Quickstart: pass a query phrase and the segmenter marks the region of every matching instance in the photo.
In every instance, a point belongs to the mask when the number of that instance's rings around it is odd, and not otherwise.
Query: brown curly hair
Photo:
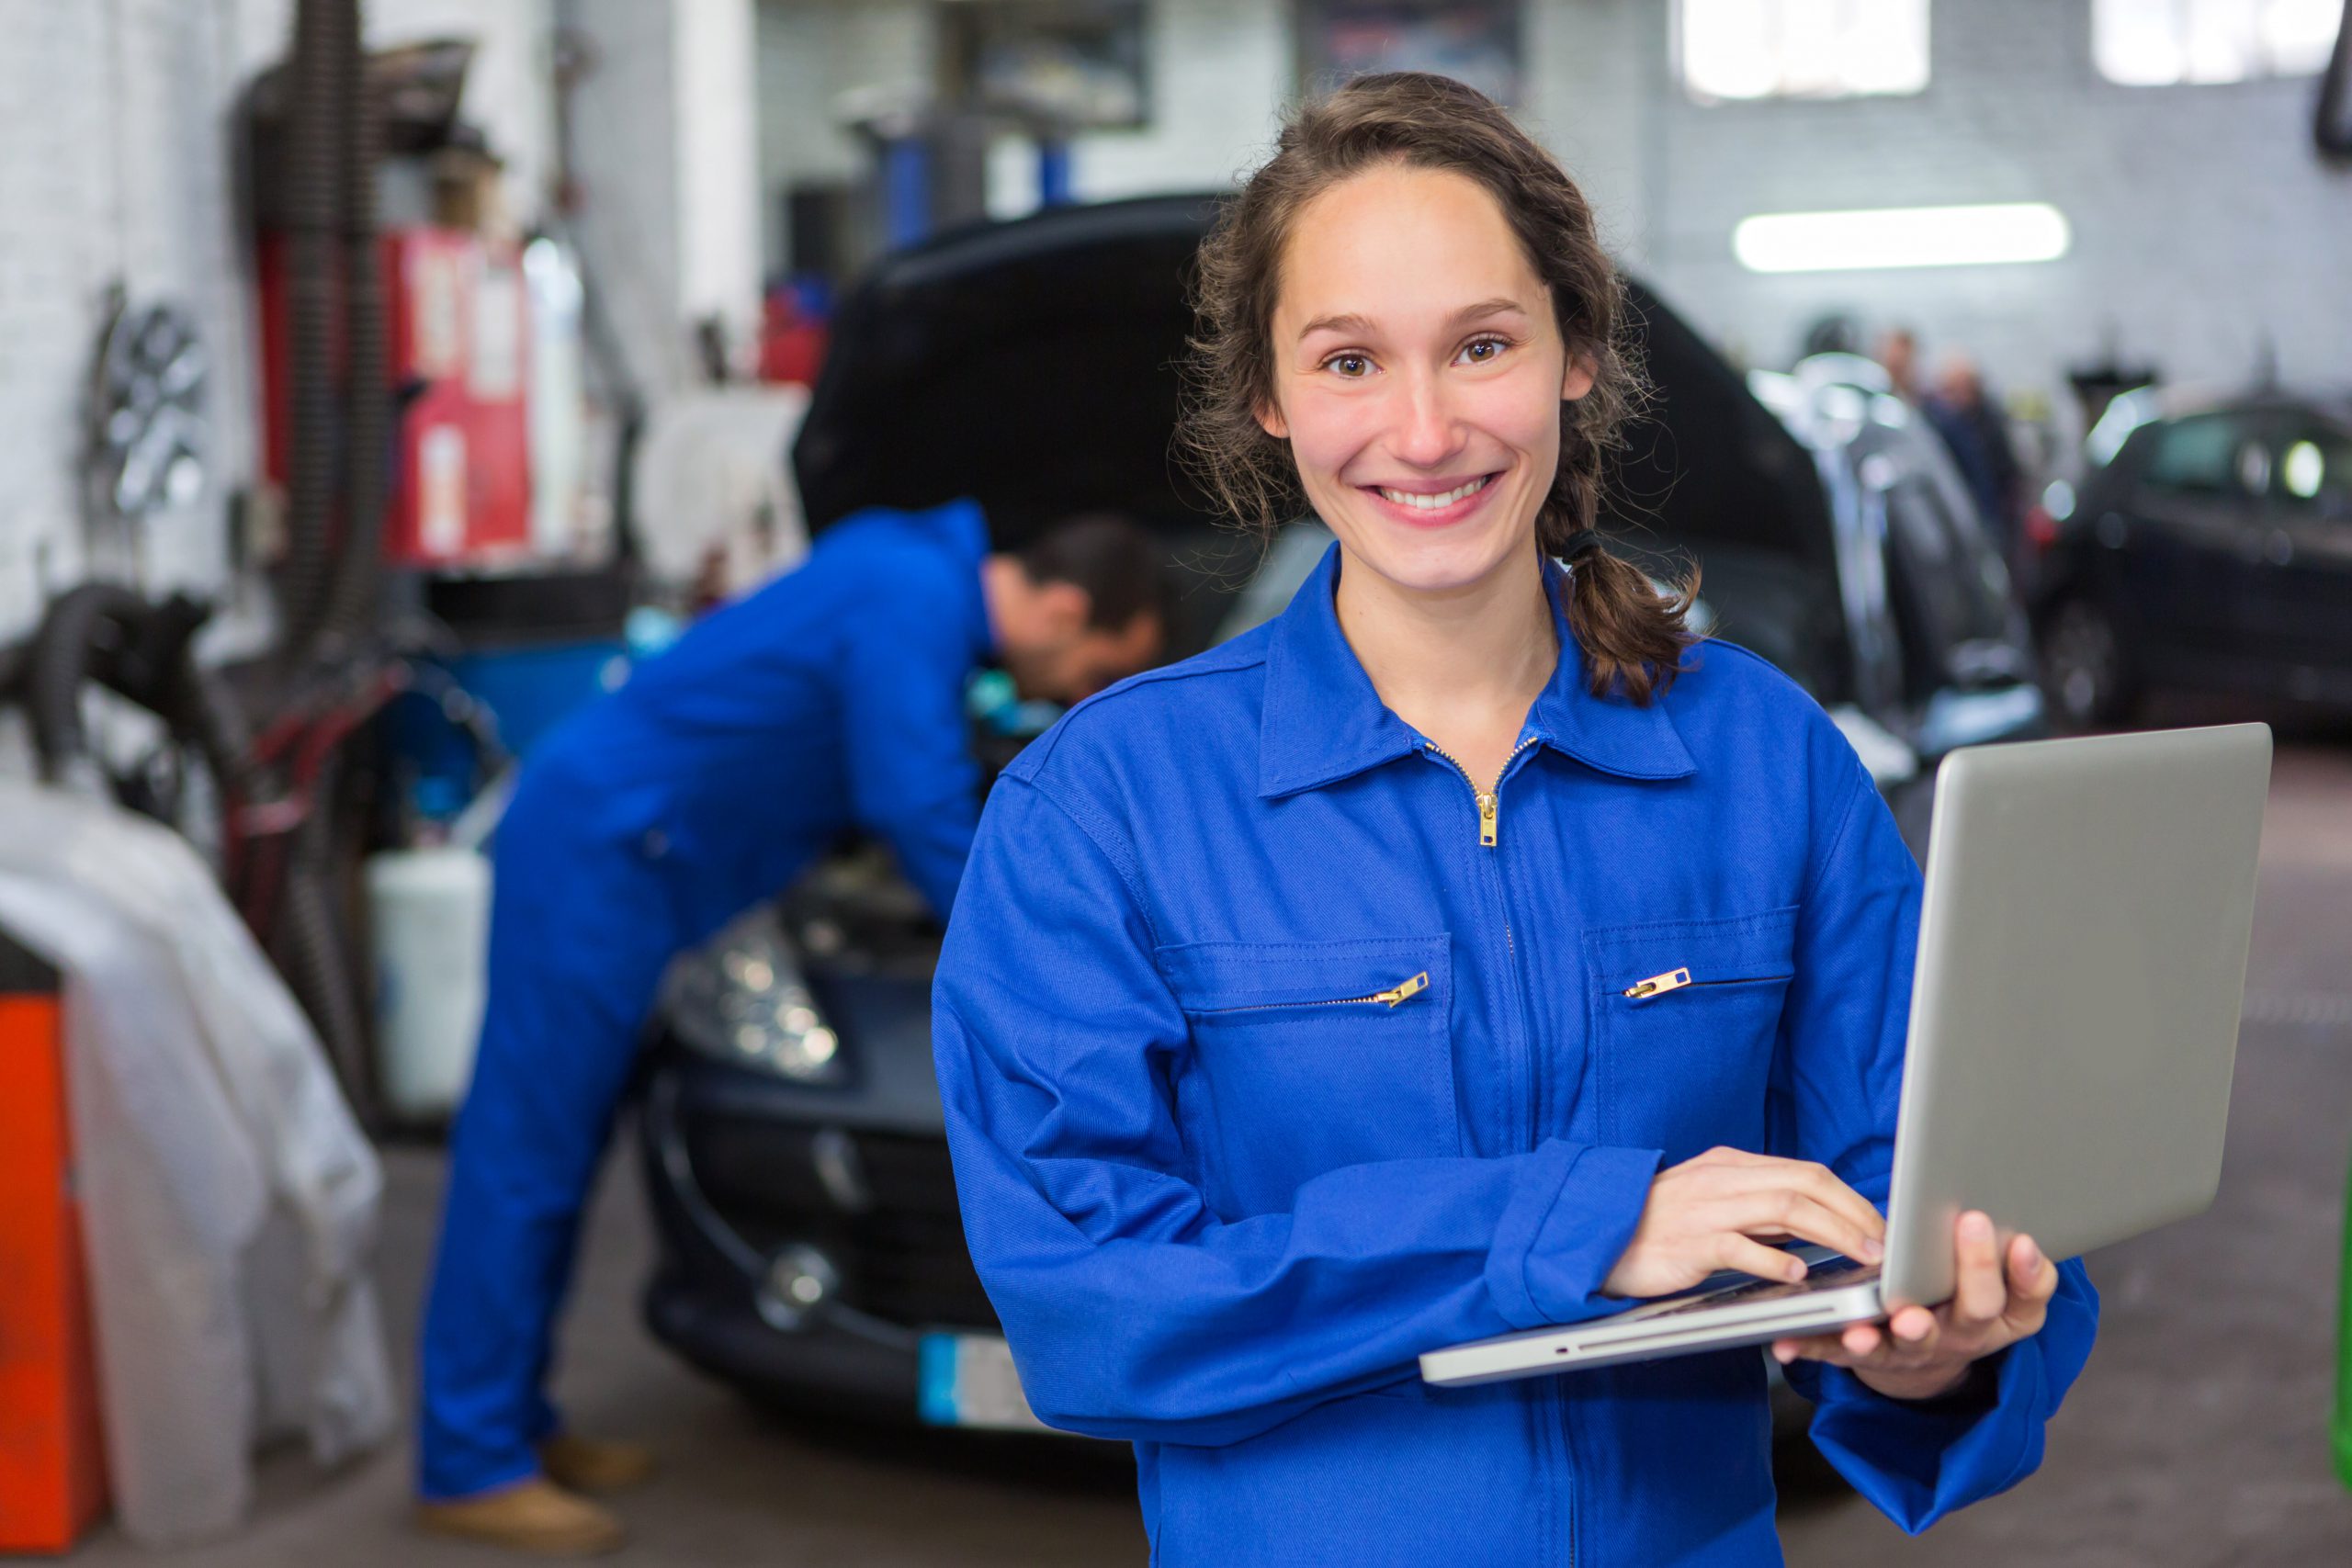
[[[1266,433],[1258,415],[1275,405],[1272,327],[1283,254],[1298,213],[1317,195],[1371,167],[1394,164],[1464,175],[1492,195],[1549,296],[1563,343],[1595,372],[1591,391],[1562,405],[1560,462],[1537,519],[1538,547],[1555,557],[1577,547],[1567,615],[1596,695],[1616,687],[1644,705],[1672,679],[1692,637],[1684,624],[1697,578],[1662,598],[1639,567],[1593,547],[1606,457],[1649,393],[1637,356],[1623,336],[1625,288],[1599,241],[1589,203],[1558,163],[1481,92],[1449,78],[1421,72],[1364,75],[1288,115],[1272,155],[1227,204],[1199,250],[1192,296],[1198,317],[1178,446],[1217,505],[1244,525],[1266,532],[1308,509],[1288,444]]]

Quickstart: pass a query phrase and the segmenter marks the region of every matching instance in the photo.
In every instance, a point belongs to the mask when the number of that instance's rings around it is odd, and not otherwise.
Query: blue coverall
[[[1433,1347],[1611,1311],[1600,1286],[1635,1229],[1654,1172],[1720,1144],[1821,1162],[1884,1205],[1921,887],[1916,865],[1855,752],[1817,705],[1760,659],[1718,640],[1650,707],[1591,696],[1546,565],[1563,653],[1492,797],[1382,703],[1338,626],[1336,547],[1280,618],[1194,660],[1136,677],[1077,707],[1002,773],[988,803],[934,984],[934,1044],[965,1227],[1032,1405],[1052,1426],[1136,1442],[1144,1519],[1161,1566],[1778,1563],[1765,1362],[1752,1348],[1447,1391],[1419,1382],[1414,1358]],[[2090,1350],[2098,1300],[2078,1261],[2066,1263],[2043,1330],[1999,1354],[1961,1398],[1905,1405],[1817,1363],[1792,1368],[1823,1452],[1907,1530],[2017,1482],[2039,1464],[2045,1424]],[[1626,987],[1687,965],[1694,984],[1638,1001]]]
[[[951,908],[978,817],[979,783],[962,706],[967,677],[993,648],[980,577],[989,543],[978,506],[964,501],[925,513],[865,513],[835,525],[794,571],[705,619],[615,692],[558,728],[526,766],[496,841],[487,1009],[470,1089],[454,1132],[442,1236],[423,1337],[419,1487],[428,1500],[470,1496],[530,1474],[557,1418],[544,1393],[554,1318],[568,1287],[578,1222],[666,964],[760,899],[779,893],[842,829],[855,823],[883,835],[918,890],[943,914]]]

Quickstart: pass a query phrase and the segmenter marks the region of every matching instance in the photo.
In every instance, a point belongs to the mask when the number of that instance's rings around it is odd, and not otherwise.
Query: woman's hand
[[[1881,1258],[1884,1222],[1875,1208],[1823,1166],[1717,1147],[1666,1170],[1654,1179],[1637,1231],[1603,1285],[1606,1295],[1647,1298],[1689,1289],[1720,1269],[1736,1269],[1767,1280],[1799,1281],[1808,1271],[1803,1260],[1765,1244],[1794,1238],[1825,1246],[1861,1262],[1876,1262]]]
[[[1851,1324],[1839,1333],[1775,1342],[1771,1351],[1782,1365],[1800,1358],[1847,1367],[1873,1390],[1897,1399],[1930,1399],[1957,1390],[1973,1363],[2041,1330],[2059,1278],[2058,1269],[2026,1235],[2015,1236],[2007,1249],[2006,1268],[1991,1221],[1982,1212],[1962,1213],[1956,1231],[1957,1284],[1954,1297],[1940,1308],[1904,1307],[1883,1324]]]

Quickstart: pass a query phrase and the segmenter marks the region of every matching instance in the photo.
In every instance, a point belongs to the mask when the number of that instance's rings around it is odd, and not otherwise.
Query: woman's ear
[[[1270,400],[1257,404],[1253,412],[1257,422],[1269,436],[1277,441],[1286,441],[1288,437],[1288,426],[1279,409]]]
[[[1562,386],[1562,400],[1566,401],[1577,400],[1590,392],[1597,380],[1596,367],[1591,360],[1583,355],[1571,354],[1568,357]]]

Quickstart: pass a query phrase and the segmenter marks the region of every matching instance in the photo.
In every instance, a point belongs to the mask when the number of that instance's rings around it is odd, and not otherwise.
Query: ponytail
[[[1682,652],[1697,639],[1684,620],[1698,593],[1698,573],[1677,586],[1671,597],[1662,594],[1641,567],[1607,552],[1599,532],[1589,526],[1578,531],[1559,553],[1571,569],[1566,614],[1570,630],[1584,655],[1590,691],[1600,697],[1617,688],[1636,705],[1646,707],[1679,671]]]

